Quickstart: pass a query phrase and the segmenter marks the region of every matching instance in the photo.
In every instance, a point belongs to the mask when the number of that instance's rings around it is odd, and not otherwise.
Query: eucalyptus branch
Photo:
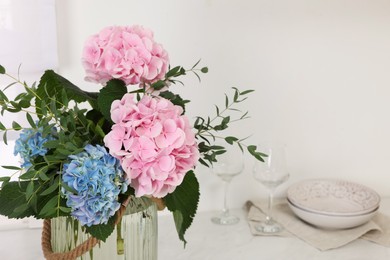
[[[150,85],[151,88],[157,91],[161,90],[166,87],[169,87],[170,83],[176,84],[177,83],[184,85],[181,81],[176,78],[178,78],[185,75],[190,72],[194,73],[194,75],[199,79],[197,80],[201,81],[201,79],[198,73],[198,72],[205,73],[209,72],[207,67],[197,68],[197,65],[199,65],[200,61],[199,59],[190,69],[185,69],[185,68],[181,66],[177,66],[173,68],[170,68],[168,72],[165,74],[165,78],[151,84]]]
[[[209,167],[212,163],[217,161],[217,156],[227,151],[224,146],[213,146],[209,140],[211,137],[214,141],[217,139],[223,139],[227,144],[232,145],[236,144],[242,152],[247,151],[258,160],[263,161],[266,155],[256,151],[257,147],[254,145],[246,145],[243,141],[249,137],[243,138],[238,138],[234,136],[229,136],[223,137],[214,133],[219,133],[228,128],[231,123],[235,123],[248,118],[248,112],[243,113],[240,117],[232,120],[230,115],[224,115],[229,111],[242,112],[234,107],[236,104],[245,101],[248,97],[242,97],[247,94],[253,92],[253,90],[246,90],[241,92],[236,88],[234,88],[234,95],[231,100],[225,93],[225,106],[222,110],[216,105],[216,114],[213,118],[207,117],[207,120],[198,116],[194,124],[194,128],[198,130],[196,137],[205,141],[200,143],[199,144],[199,150],[203,157],[199,161],[204,165]],[[219,124],[212,124],[218,119],[222,119]]]

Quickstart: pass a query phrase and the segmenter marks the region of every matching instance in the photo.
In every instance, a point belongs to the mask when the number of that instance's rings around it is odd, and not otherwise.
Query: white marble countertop
[[[233,211],[241,216],[241,220],[237,225],[227,226],[219,226],[209,221],[214,212],[202,212],[198,213],[192,225],[186,234],[187,246],[183,249],[183,243],[178,239],[171,215],[159,214],[159,260],[249,260],[253,259],[272,260],[296,260],[314,259],[319,260],[323,259],[342,260],[361,260],[365,259],[386,260],[390,259],[390,249],[364,240],[359,239],[341,248],[322,252],[295,237],[266,237],[252,236],[246,223],[244,211],[238,209]],[[0,260],[36,260],[43,259],[40,244],[41,229],[37,228],[32,229],[22,228],[18,229],[0,231]],[[390,197],[382,200],[380,211],[390,215]]]

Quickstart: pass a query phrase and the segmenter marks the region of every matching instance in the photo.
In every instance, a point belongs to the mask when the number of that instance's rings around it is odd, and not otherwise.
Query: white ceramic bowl
[[[323,229],[346,229],[356,227],[366,223],[377,213],[378,209],[377,208],[370,212],[364,214],[358,215],[352,215],[348,216],[344,215],[332,215],[322,214],[305,210],[294,205],[288,200],[288,204],[292,211],[301,219],[308,223]]]
[[[315,179],[311,180],[306,180],[291,186],[287,192],[287,197],[290,202],[302,210],[325,215],[348,216],[364,215],[372,212],[378,208],[380,203],[380,196],[373,190],[360,184],[342,180],[332,179]]]

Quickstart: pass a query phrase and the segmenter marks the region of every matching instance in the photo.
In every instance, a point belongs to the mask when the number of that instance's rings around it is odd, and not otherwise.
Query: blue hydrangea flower
[[[15,143],[14,152],[15,156],[19,154],[22,160],[21,167],[27,169],[32,166],[32,162],[35,158],[39,156],[43,156],[47,153],[48,149],[43,146],[47,141],[55,139],[52,135],[48,135],[43,139],[42,134],[43,128],[38,129],[23,129]]]
[[[68,191],[63,188],[63,192],[67,200],[67,206],[72,208],[72,216],[79,220],[81,224],[89,226],[99,224],[106,224],[109,218],[114,215],[119,208],[118,195],[125,192],[127,188],[127,184],[123,177],[123,172],[119,160],[108,154],[104,147],[97,145],[96,146],[88,145],[83,149],[86,151],[79,154],[68,156],[71,160],[70,163],[65,164],[62,177],[63,182],[75,191],[74,193]]]

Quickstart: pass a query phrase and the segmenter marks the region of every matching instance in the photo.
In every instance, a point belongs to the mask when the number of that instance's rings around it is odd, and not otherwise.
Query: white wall
[[[282,140],[287,144],[291,179],[280,191],[285,189],[289,184],[305,178],[334,177],[347,179],[365,184],[375,189],[383,196],[390,196],[390,166],[388,158],[390,154],[390,50],[390,1],[336,0],[267,0],[191,0],[138,1],[132,0],[71,0],[63,1],[57,0],[57,21],[59,52],[59,69],[62,74],[84,89],[97,90],[97,86],[83,82],[84,74],[80,60],[84,40],[107,25],[122,25],[141,24],[155,31],[155,39],[169,51],[172,65],[183,65],[189,67],[201,57],[203,64],[208,65],[210,73],[204,76],[200,85],[193,76],[187,77],[185,87],[177,86],[172,89],[193,100],[189,108],[189,116],[206,115],[214,109],[213,104],[223,104],[223,93],[234,87],[256,90],[244,108],[250,110],[252,118],[234,129],[242,136],[253,134],[251,141],[266,139]],[[250,170],[252,161],[250,157],[245,172],[231,183],[230,198],[232,206],[240,207],[246,199],[264,195],[264,191],[259,184],[253,182]],[[202,186],[201,209],[219,208],[222,203],[222,184],[206,169],[199,166],[197,173]]]

